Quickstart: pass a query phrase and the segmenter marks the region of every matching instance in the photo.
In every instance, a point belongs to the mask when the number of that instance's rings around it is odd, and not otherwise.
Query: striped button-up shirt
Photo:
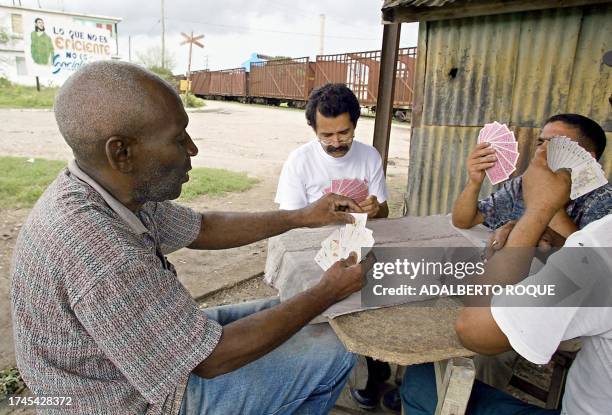
[[[175,270],[163,255],[189,245],[197,237],[201,226],[201,215],[171,202],[146,203],[136,214],[129,210],[86,174],[73,161],[50,186],[36,204],[22,228],[14,252],[11,293],[17,361],[24,380],[36,395],[71,396],[73,405],[43,410],[47,413],[118,414],[173,414],[178,413],[188,374],[213,351],[221,336],[222,327],[203,313],[177,278]]]

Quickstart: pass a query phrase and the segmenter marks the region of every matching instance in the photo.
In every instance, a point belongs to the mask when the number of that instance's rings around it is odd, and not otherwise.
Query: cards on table
[[[484,171],[493,185],[497,184],[508,179],[512,173],[516,170],[516,165],[519,157],[518,146],[513,132],[509,130],[507,126],[494,121],[493,123],[486,124],[480,131],[478,138],[478,143],[488,142],[495,151],[495,155],[497,158],[495,165]]]
[[[574,200],[608,183],[607,178],[600,164],[596,161],[594,157],[576,142],[566,137],[554,137],[548,142],[547,153],[547,161],[548,165],[553,172],[563,168],[571,170],[571,187],[570,198]]]
[[[346,196],[352,199],[357,203],[364,201],[368,196],[369,189],[367,180],[353,179],[335,179],[331,181],[331,185],[324,189],[324,193],[334,193]]]
[[[357,260],[361,261],[362,247],[367,249],[372,248],[375,242],[373,237],[372,230],[366,228],[367,214],[363,213],[351,213],[355,218],[355,223],[345,225],[344,227],[335,229],[321,244],[321,248],[315,256],[315,261],[324,271],[331,267],[338,260],[347,258],[351,252],[357,253]]]

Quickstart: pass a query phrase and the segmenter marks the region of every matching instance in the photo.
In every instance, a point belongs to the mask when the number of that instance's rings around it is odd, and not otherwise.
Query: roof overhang
[[[393,23],[416,22],[450,19],[499,14],[567,7],[603,4],[611,4],[612,0],[385,0],[382,9],[383,23],[388,24]]]

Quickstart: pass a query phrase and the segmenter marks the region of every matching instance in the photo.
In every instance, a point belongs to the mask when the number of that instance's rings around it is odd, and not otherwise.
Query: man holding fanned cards
[[[350,197],[360,206],[369,218],[386,218],[389,212],[387,203],[388,193],[380,155],[374,147],[354,140],[355,131],[360,114],[360,107],[357,97],[345,84],[327,84],[312,91],[306,109],[306,121],[313,129],[317,138],[303,145],[292,152],[284,164],[278,185],[275,201],[282,210],[298,209],[303,207],[327,193],[334,193]],[[322,243],[322,249],[314,260],[324,269],[344,254],[354,246],[357,252],[360,247],[371,246],[374,241],[369,230],[365,229],[365,218],[357,220],[357,226],[349,226],[335,232]],[[372,409],[378,404],[378,385],[389,377],[390,372],[388,364],[367,359],[369,376],[366,389],[360,390],[351,389],[352,396],[361,408]],[[347,246],[341,247],[340,240],[352,240]]]
[[[612,186],[608,184],[606,178],[597,162],[603,154],[606,146],[605,132],[595,121],[577,114],[558,114],[548,119],[541,132],[537,145],[549,142],[549,165],[564,158],[568,163],[550,168],[572,168],[575,174],[584,167],[589,167],[589,180],[573,180],[572,199],[565,207],[557,212],[548,227],[566,239],[571,233],[612,212]],[[518,158],[517,146],[511,131],[500,132],[501,127],[488,129],[486,125],[479,137],[479,143],[468,157],[467,164],[469,178],[463,191],[457,199],[452,212],[453,224],[460,228],[469,228],[481,223],[491,229],[496,229],[508,222],[518,220],[526,210],[522,194],[522,177],[518,176],[503,183],[501,188],[483,200],[477,199],[486,174],[494,185],[507,179],[512,172]],[[550,158],[555,154],[559,155],[554,161]],[[577,160],[578,164],[571,164],[572,159]],[[565,139],[552,139],[555,137],[565,137]],[[489,137],[484,135],[490,130]]]
[[[543,126],[537,145],[547,145],[547,166],[554,171],[564,168],[570,170],[572,183],[569,202],[555,213],[540,240],[540,246],[562,246],[567,236],[612,213],[612,189],[601,167],[597,162],[603,154],[606,146],[605,131],[594,121],[579,114],[559,114],[549,118]],[[506,234],[523,215],[526,207],[523,195],[523,175],[507,180],[514,169],[518,155],[518,146],[513,135],[504,124],[495,123],[484,126],[480,133],[477,146],[469,156],[467,162],[469,179],[463,191],[457,199],[452,212],[453,224],[460,228],[469,228],[481,223],[491,229],[507,228]],[[509,383],[518,358],[514,351],[491,357],[477,356],[475,360],[478,378],[490,385],[502,389]],[[486,174],[492,184],[502,183],[501,188],[483,200],[477,200]],[[499,250],[504,246],[504,239],[492,237],[489,246],[489,254]]]

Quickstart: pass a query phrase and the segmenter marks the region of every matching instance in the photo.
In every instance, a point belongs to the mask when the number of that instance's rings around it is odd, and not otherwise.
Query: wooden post
[[[181,44],[181,45],[189,43],[189,59],[187,73],[187,83],[186,94],[190,94],[191,84],[191,68],[192,52],[192,48],[193,44],[203,49],[204,45],[198,41],[204,37],[204,35],[194,36],[192,31],[190,36],[182,32],[181,31],[181,35],[186,39]]]
[[[187,78],[187,89],[186,94],[190,93],[191,74],[191,70],[192,50],[193,42],[189,42],[189,56]],[[191,33],[191,37],[193,40],[193,30]]]
[[[396,67],[401,29],[401,24],[385,24],[384,26],[381,59],[380,76],[378,90],[374,131],[373,145],[379,152],[382,158],[383,166],[383,171],[386,173],[388,158],[388,151],[392,117]]]
[[[446,361],[438,362],[434,363],[438,396],[438,400],[435,415],[461,415],[465,413],[470,396],[475,376],[475,368],[472,359],[468,358],[453,358]]]
[[[40,77],[36,76],[36,87],[38,92],[40,92],[40,85],[39,78]]]

